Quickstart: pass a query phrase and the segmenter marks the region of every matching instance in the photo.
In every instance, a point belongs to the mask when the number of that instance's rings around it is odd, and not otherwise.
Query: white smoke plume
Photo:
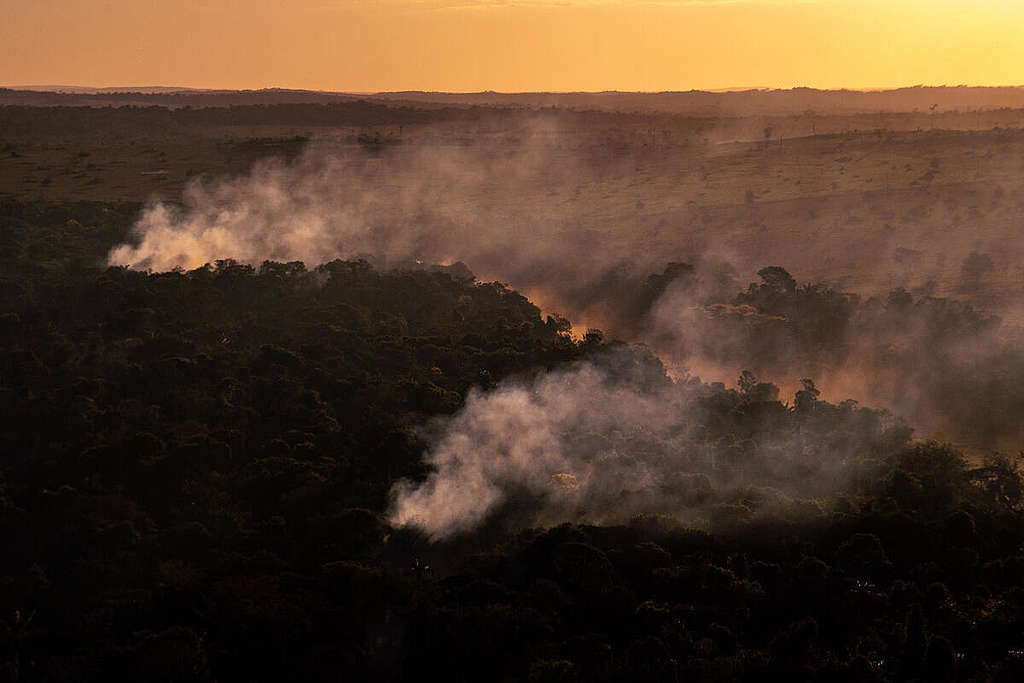
[[[803,498],[826,495],[839,489],[871,450],[871,443],[889,426],[881,413],[848,407],[823,409],[823,416],[793,413],[778,403],[688,381],[671,381],[655,358],[645,351],[620,349],[568,369],[542,374],[530,381],[507,380],[490,392],[472,391],[461,411],[438,424],[424,461],[434,469],[422,483],[401,482],[394,487],[390,521],[395,526],[416,525],[436,541],[473,528],[498,513],[523,525],[544,525],[570,521],[597,523],[621,523],[639,514],[668,514],[684,521],[714,515],[715,504],[735,502],[777,508]],[[718,424],[736,406],[752,414],[761,411],[772,418],[732,433]]]
[[[531,385],[508,383],[488,393],[474,392],[468,397],[466,408],[453,418],[427,456],[427,461],[437,469],[419,489],[407,483],[399,485],[392,519],[397,525],[414,524],[439,537],[474,526],[505,500],[508,490],[523,489],[537,495],[547,494],[546,509],[536,511],[539,519],[557,507],[563,512],[585,513],[582,508],[598,501],[610,502],[623,493],[651,488],[656,478],[652,465],[616,451],[608,436],[615,432],[641,429],[659,432],[676,423],[665,393],[642,394],[633,385],[613,384],[605,372],[586,362],[573,370],[542,375]],[[607,508],[591,510],[592,516],[612,516],[621,511]]]

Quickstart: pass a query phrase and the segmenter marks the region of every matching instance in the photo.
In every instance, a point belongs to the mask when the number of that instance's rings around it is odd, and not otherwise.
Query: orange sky
[[[918,84],[1024,85],[1024,0],[289,0],[0,0],[0,85],[174,85],[217,88],[286,87],[354,91],[421,89],[455,91],[618,90],[675,90],[741,87],[887,87]]]

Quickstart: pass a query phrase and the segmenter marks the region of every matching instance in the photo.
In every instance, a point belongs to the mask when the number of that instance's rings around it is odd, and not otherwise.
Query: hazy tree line
[[[963,301],[898,288],[882,295],[867,297],[819,283],[800,283],[783,267],[771,266],[758,271],[759,281],[742,286],[734,270],[724,262],[700,264],[672,263],[645,278],[613,271],[587,297],[605,302],[612,331],[643,339],[674,358],[708,360],[775,378],[803,376],[836,381],[863,400],[882,403],[931,433],[942,433],[974,447],[991,450],[1020,439],[1020,423],[1014,416],[1024,408],[1024,361],[1019,353],[1019,332],[1002,324],[1000,318]],[[964,261],[965,283],[985,281],[986,256],[972,252]]]

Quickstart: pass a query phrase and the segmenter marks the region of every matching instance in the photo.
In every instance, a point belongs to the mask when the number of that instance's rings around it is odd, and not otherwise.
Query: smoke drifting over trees
[[[601,157],[603,151],[582,146],[553,122],[535,118],[513,139],[492,136],[469,146],[366,143],[360,150],[323,141],[292,162],[270,159],[245,176],[194,180],[180,205],[161,203],[150,206],[135,225],[133,241],[110,252],[109,263],[156,270],[191,268],[225,257],[257,264],[265,259],[319,263],[335,258],[364,258],[382,267],[415,268],[420,264],[464,262],[481,278],[509,282],[550,311],[564,314],[579,327],[601,327],[612,337],[649,344],[675,375],[729,382],[747,368],[792,392],[802,377],[813,377],[830,400],[851,398],[904,415],[922,432],[986,447],[1015,448],[1022,434],[1013,414],[1024,401],[1018,382],[1017,331],[993,316],[1000,312],[1015,321],[1020,298],[1005,293],[988,298],[987,280],[1003,276],[990,255],[953,228],[929,247],[941,257],[928,267],[924,251],[892,244],[916,244],[914,221],[929,196],[864,195],[856,207],[844,196],[761,206],[745,199],[733,211],[753,227],[736,224],[737,216],[713,216],[680,197],[681,209],[669,214],[630,204],[611,187],[601,198],[583,186],[659,164],[639,152]],[[865,209],[882,226],[859,225],[794,240],[779,215],[780,228],[765,227],[779,211],[809,212],[802,221],[846,211],[850,222]],[[692,144],[671,148],[685,163],[707,168],[745,154],[768,155],[764,150],[708,151]],[[986,240],[1001,239],[1003,261],[1018,247],[1016,235],[997,236],[1013,198],[1002,192],[993,194]],[[892,233],[893,209],[900,201],[907,217],[901,238]],[[829,284],[799,284],[799,273],[817,276]],[[960,209],[948,197],[943,209],[955,221]],[[983,396],[1000,395],[1002,408],[993,412]],[[734,235],[751,233],[764,236],[738,243]],[[635,183],[626,196],[643,194],[643,185]],[[864,258],[871,253],[888,254],[891,261]],[[829,268],[856,273],[836,279]],[[755,159],[767,169],[781,160]],[[835,256],[819,259],[826,244]],[[862,285],[850,292],[843,283]]]
[[[528,382],[511,380],[488,392],[471,392],[462,411],[434,426],[437,435],[425,459],[433,471],[421,485],[403,483],[396,487],[391,519],[394,525],[416,524],[436,539],[473,528],[493,513],[522,526],[547,526],[567,521],[610,524],[627,522],[638,515],[666,514],[695,525],[733,515],[796,513],[802,500],[838,492],[886,450],[904,444],[911,431],[882,412],[857,408],[853,402],[837,406],[820,402],[812,380],[805,380],[790,409],[777,401],[778,389],[746,372],[740,379],[740,391],[668,379],[656,358],[641,352],[613,349],[596,359],[567,370],[543,374]]]

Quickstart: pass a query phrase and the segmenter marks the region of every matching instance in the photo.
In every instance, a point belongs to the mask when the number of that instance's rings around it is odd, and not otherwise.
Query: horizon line
[[[251,88],[199,87],[180,85],[132,85],[100,86],[69,84],[0,84],[0,89],[49,92],[90,91],[94,94],[136,93],[145,94],[144,90],[161,91],[165,94],[184,93],[233,93],[277,91],[362,96],[381,96],[410,94],[443,95],[604,95],[612,94],[651,95],[704,93],[719,94],[755,92],[779,92],[801,90],[823,92],[881,93],[917,89],[1023,89],[1024,84],[991,85],[987,84],[917,84],[883,87],[821,87],[802,85],[788,86],[733,86],[721,88],[697,88],[673,90],[627,90],[613,89],[591,90],[448,90],[410,89],[365,91],[361,90],[335,90],[312,88],[303,88],[272,85]]]

